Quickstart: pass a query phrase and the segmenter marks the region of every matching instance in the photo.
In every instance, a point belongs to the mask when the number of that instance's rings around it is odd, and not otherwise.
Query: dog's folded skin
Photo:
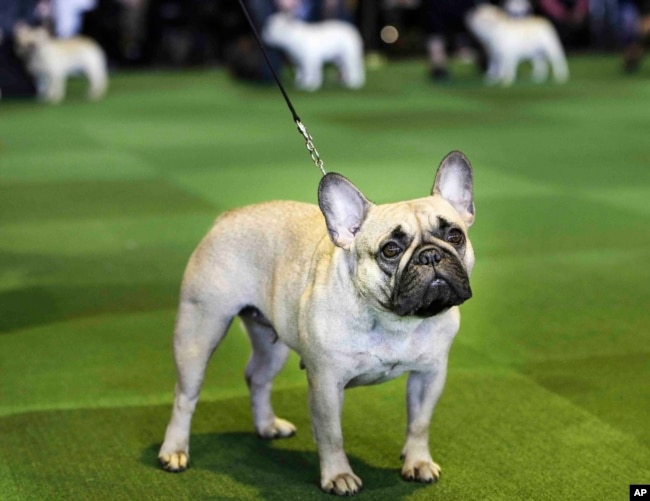
[[[469,280],[475,257],[466,231],[474,219],[471,166],[460,152],[452,152],[441,163],[431,196],[393,204],[373,205],[346,179],[334,173],[324,177],[319,188],[319,206],[293,202],[268,202],[235,210],[222,215],[192,255],[184,277],[174,340],[174,351],[178,377],[173,412],[159,456],[165,470],[180,471],[188,466],[190,423],[209,358],[225,334],[234,316],[240,315],[254,348],[246,369],[255,429],[262,438],[281,438],[293,435],[297,429],[289,422],[274,415],[270,400],[272,380],[286,362],[290,348],[299,354],[307,375],[312,429],[319,450],[322,490],[342,495],[356,493],[363,483],[353,471],[344,452],[341,417],[344,388],[379,383],[409,372],[407,388],[408,428],[402,451],[404,479],[433,483],[441,474],[429,451],[429,426],[432,412],[445,383],[448,353],[460,321],[458,306],[471,296]]]

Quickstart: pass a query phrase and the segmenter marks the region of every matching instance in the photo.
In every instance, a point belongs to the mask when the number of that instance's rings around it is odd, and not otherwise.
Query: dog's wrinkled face
[[[507,17],[505,13],[502,10],[495,6],[487,4],[481,4],[466,14],[465,23],[475,36],[482,40],[486,40],[499,28],[495,25],[500,21]]]
[[[294,41],[295,27],[301,24],[288,14],[284,13],[277,13],[270,16],[266,21],[262,35],[264,41],[268,44],[280,47],[281,48],[285,47]]]
[[[431,196],[424,198],[391,204],[373,205],[347,180],[335,174],[321,183],[320,202],[332,240],[338,246],[348,251],[352,266],[356,290],[375,308],[402,316],[429,317],[461,304],[472,296],[469,279],[474,262],[474,252],[466,231],[474,219],[471,165],[460,152],[453,152],[441,162]]]
[[[14,40],[15,50],[18,55],[22,57],[28,54],[35,49],[41,46],[48,41],[50,37],[46,29],[40,27],[34,28],[24,23],[17,23],[14,29]]]
[[[437,195],[424,199],[376,207],[369,214],[351,252],[356,252],[357,263],[356,278],[358,289],[367,297],[372,297],[381,308],[401,316],[429,317],[462,303],[471,297],[469,278],[474,259],[473,250],[467,236],[467,227],[451,206]]]

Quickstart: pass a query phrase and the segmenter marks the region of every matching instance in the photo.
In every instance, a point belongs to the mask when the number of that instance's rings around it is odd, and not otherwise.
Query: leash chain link
[[[325,176],[326,172],[324,168],[324,163],[319,154],[313,142],[312,136],[308,133],[306,128],[298,118],[296,122],[299,131],[305,140],[305,145],[310,154],[312,160],[317,168],[322,172],[323,176]]]

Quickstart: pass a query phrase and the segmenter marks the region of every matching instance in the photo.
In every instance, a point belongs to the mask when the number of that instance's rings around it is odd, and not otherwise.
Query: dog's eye
[[[403,251],[398,245],[393,242],[389,242],[383,246],[381,251],[384,257],[391,259],[396,257]]]
[[[464,242],[464,238],[465,238],[462,232],[458,229],[453,228],[449,231],[446,237],[446,241],[456,246],[460,245]]]

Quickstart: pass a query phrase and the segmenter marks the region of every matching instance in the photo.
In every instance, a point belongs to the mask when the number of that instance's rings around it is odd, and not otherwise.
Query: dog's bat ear
[[[321,179],[318,190],[318,199],[320,208],[325,218],[328,231],[332,242],[337,246],[347,250],[351,245],[367,214],[368,210],[372,204],[348,179],[338,173],[328,173]]]
[[[473,196],[473,173],[471,165],[469,161],[461,151],[451,151],[442,161],[438,169],[432,191],[432,195],[440,195],[454,207],[464,220],[468,227],[474,222],[475,214],[475,210]]]

